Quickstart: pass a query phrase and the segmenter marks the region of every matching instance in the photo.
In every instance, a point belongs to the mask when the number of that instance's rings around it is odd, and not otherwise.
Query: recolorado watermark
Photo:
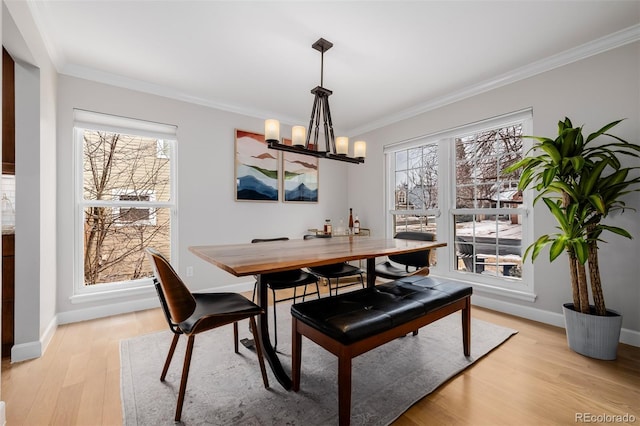
[[[584,412],[582,413],[575,413],[575,422],[578,423],[635,423],[637,418],[632,414],[627,413],[618,415],[612,414],[596,414]]]

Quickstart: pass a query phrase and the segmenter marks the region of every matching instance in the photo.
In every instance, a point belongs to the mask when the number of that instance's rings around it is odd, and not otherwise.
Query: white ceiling
[[[309,91],[320,83],[320,53],[310,47],[320,36],[335,44],[324,56],[324,86],[335,93],[329,98],[335,129],[348,134],[358,133],[469,94],[553,67],[564,61],[594,53],[611,43],[623,44],[640,38],[640,1],[263,1],[111,0],[28,0],[35,20],[41,30],[58,72],[264,118],[278,118],[288,124],[308,124],[313,98]]]

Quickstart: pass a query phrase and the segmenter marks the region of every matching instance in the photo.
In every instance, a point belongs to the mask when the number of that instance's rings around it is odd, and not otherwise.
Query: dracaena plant
[[[544,202],[557,222],[558,232],[541,236],[526,249],[524,257],[531,256],[532,262],[548,245],[550,260],[554,261],[565,251],[568,256],[574,306],[575,310],[590,314],[588,287],[590,282],[593,298],[596,315],[606,315],[606,308],[602,290],[598,259],[598,242],[604,242],[600,236],[605,230],[632,239],[628,231],[619,227],[602,224],[602,220],[615,211],[624,211],[626,206],[624,200],[626,194],[640,190],[640,177],[636,176],[638,167],[622,167],[621,157],[639,158],[640,146],[626,141],[607,132],[623,120],[612,122],[584,138],[581,127],[574,127],[568,117],[558,123],[558,135],[556,139],[533,136],[524,136],[537,141],[523,159],[506,169],[504,173],[511,173],[522,168],[519,184],[520,191],[533,186],[538,192],[534,200],[534,206],[540,199]]]

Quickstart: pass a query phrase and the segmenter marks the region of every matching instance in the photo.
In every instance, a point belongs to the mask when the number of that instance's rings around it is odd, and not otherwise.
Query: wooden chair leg
[[[345,355],[339,356],[338,367],[338,388],[339,422],[339,426],[348,426],[350,422],[351,394],[351,378],[352,360],[350,356]]]
[[[297,320],[294,316],[292,319],[292,390],[297,392],[300,388],[301,362],[302,338],[301,334],[297,331]]]
[[[236,322],[233,323],[234,337],[234,350],[236,354],[239,353],[239,349],[238,330],[238,323]]]
[[[250,328],[254,338],[254,344],[258,358],[260,368],[265,388],[269,389],[269,384],[267,375],[265,367],[264,359],[262,349],[262,344],[260,336],[257,330],[257,326],[254,317],[250,317],[249,320],[250,324]]]
[[[471,308],[470,297],[466,297],[465,306],[462,310],[462,318],[463,348],[465,356],[470,356],[471,334]]]
[[[175,421],[180,421],[182,409],[188,376],[190,365],[193,348],[195,337],[194,335],[190,335],[188,338],[181,381],[178,398],[175,417]]]
[[[161,374],[160,381],[164,381],[171,362],[173,355],[179,339],[180,334],[174,334],[166,360]]]

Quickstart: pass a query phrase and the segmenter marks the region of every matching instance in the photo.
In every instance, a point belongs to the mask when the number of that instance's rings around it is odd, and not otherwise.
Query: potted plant
[[[563,307],[568,343],[571,349],[584,355],[600,359],[615,359],[622,321],[621,314],[606,308],[602,288],[598,259],[598,244],[605,241],[600,237],[605,231],[632,238],[628,231],[619,227],[607,225],[601,222],[612,213],[625,210],[624,198],[627,193],[640,190],[640,177],[631,176],[638,167],[622,167],[622,157],[639,157],[640,146],[626,141],[607,132],[623,120],[616,120],[584,138],[581,127],[574,127],[568,117],[558,123],[558,136],[554,139],[532,136],[524,136],[537,140],[532,148],[523,159],[506,169],[504,173],[511,173],[522,168],[519,184],[520,191],[533,186],[538,191],[533,204],[540,200],[544,202],[557,222],[558,232],[539,236],[537,240],[526,249],[524,257],[530,256],[533,262],[545,247],[549,246],[550,262],[556,259],[565,251],[567,255],[574,303],[565,303]],[[589,283],[591,288],[593,303],[589,300]]]

